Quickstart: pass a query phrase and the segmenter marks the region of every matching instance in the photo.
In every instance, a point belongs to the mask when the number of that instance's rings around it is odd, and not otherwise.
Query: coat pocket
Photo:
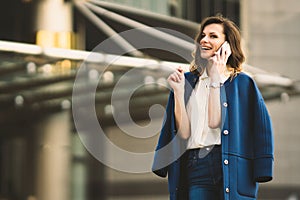
[[[254,180],[253,173],[253,162],[254,161],[239,157],[237,159],[238,163],[237,172],[237,189],[239,194],[241,195],[250,197],[255,198],[257,197],[258,187],[258,182],[257,184]]]

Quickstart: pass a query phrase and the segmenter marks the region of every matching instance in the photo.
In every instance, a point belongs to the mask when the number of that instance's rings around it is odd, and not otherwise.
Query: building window
[[[240,23],[240,0],[181,0],[182,10],[183,15],[182,17],[189,20],[197,22],[201,22],[205,17],[212,16],[218,14],[222,14],[223,16],[228,18],[235,22],[239,27]]]

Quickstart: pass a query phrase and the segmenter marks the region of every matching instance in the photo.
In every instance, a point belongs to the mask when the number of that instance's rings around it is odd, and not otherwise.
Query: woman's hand
[[[208,61],[208,63],[207,72],[210,77],[214,79],[219,79],[221,73],[222,75],[226,70],[226,66],[228,59],[231,54],[231,51],[229,43],[225,41],[223,45],[220,48],[215,54],[215,55],[211,57]]]
[[[175,105],[174,110],[176,123],[176,127],[178,131],[179,136],[184,139],[188,139],[190,136],[190,124],[188,116],[186,111],[184,98],[184,94],[185,78],[183,70],[180,66],[178,69],[169,76],[167,80],[169,84],[172,88],[174,93],[174,101]]]
[[[184,93],[184,89],[185,79],[183,70],[180,66],[179,68],[177,68],[175,72],[174,72],[169,76],[167,80],[169,84],[173,90],[175,94],[179,95],[183,95]]]

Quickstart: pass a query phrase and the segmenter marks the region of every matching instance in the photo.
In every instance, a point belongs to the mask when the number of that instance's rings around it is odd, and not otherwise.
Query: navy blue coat
[[[223,171],[224,200],[254,200],[257,196],[259,182],[266,182],[272,180],[273,173],[274,153],[274,148],[273,133],[271,120],[261,94],[252,78],[244,73],[239,73],[233,80],[228,79],[221,88],[222,119],[221,130],[222,155]],[[174,95],[171,91],[169,98],[162,128],[156,150],[152,169],[155,174],[162,177],[168,176],[169,191],[171,200],[186,199],[188,198],[185,176],[185,170],[181,170],[184,165],[184,153],[187,141],[180,138],[177,134],[174,110]],[[187,103],[192,91],[198,80],[198,76],[189,72],[185,74],[186,81],[185,86],[185,103]]]

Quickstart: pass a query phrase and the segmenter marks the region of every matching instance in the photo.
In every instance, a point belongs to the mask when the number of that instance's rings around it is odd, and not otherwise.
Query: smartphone
[[[223,50],[225,50],[229,48],[230,50],[230,46],[228,42],[226,40],[219,48],[216,52],[217,54],[221,55]],[[231,51],[230,52],[231,54]]]

